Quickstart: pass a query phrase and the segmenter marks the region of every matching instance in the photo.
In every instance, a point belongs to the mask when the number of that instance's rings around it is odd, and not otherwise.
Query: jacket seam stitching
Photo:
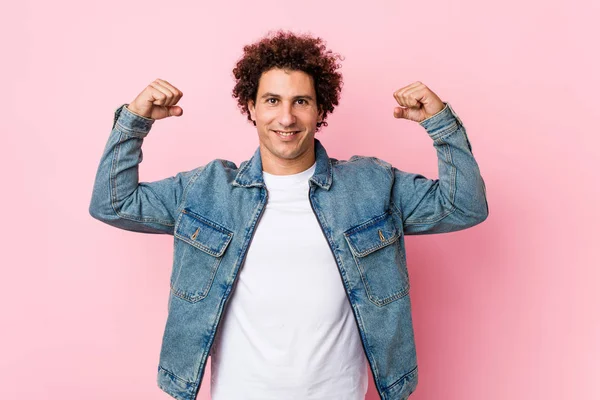
[[[203,166],[195,172],[186,185],[185,185],[180,202],[177,204],[176,209],[178,215],[181,211],[181,207],[185,202],[187,198],[188,193],[191,186],[197,179],[200,173],[204,170],[205,166]]]
[[[167,374],[184,383],[190,384],[194,384],[196,382],[194,381],[188,381],[182,378],[170,371],[159,365],[159,368],[165,372]]]
[[[355,309],[353,304],[350,304],[351,307],[356,316],[357,321],[360,320],[360,325],[362,325],[362,330],[359,325],[359,333],[361,337],[361,341],[364,345],[365,351],[367,351],[368,343],[367,335],[365,333],[363,338],[364,326],[364,322],[362,321],[362,317],[358,309]],[[373,369],[374,378],[377,382],[380,376],[375,362],[371,363],[369,360],[369,363]],[[329,239],[325,233],[325,228],[329,230],[327,221],[325,216],[321,215],[321,219],[323,226],[324,233],[326,241],[330,242]],[[344,266],[342,258],[338,257],[338,254],[332,250],[333,254],[336,260],[339,260],[339,264],[342,266],[344,271],[346,271],[346,267]],[[350,289],[347,285],[346,279],[340,269],[340,273],[344,287],[344,290]],[[369,358],[369,354],[365,354],[366,357]],[[319,219],[319,215],[316,215],[317,219]],[[362,281],[362,275],[361,278]]]
[[[115,171],[118,161],[121,146],[123,142],[122,137],[127,134],[118,130],[120,134],[116,148],[113,154],[113,157],[110,174],[111,190],[111,206],[118,217],[139,222],[152,222],[171,227],[175,224],[158,218],[144,217],[139,218],[119,211],[116,204],[118,191],[117,184],[117,175]]]
[[[449,126],[436,133],[432,135],[432,138],[436,141],[442,141],[446,137],[459,130],[459,126],[457,122],[453,121]]]
[[[344,232],[345,235],[351,235],[364,230],[375,224],[380,221],[385,219],[389,217],[389,213],[387,211],[382,214],[376,216],[365,222],[355,226]]]
[[[364,250],[362,252],[358,251],[350,239],[348,235],[346,235],[346,239],[349,243],[352,249],[356,256],[362,258],[377,250],[381,249],[387,246],[392,244],[399,239],[400,236],[397,230],[395,234],[391,239],[387,239],[386,241],[379,243]]]
[[[396,213],[401,221],[402,221],[402,213],[398,206],[396,205],[394,201],[391,201],[390,203],[390,207],[392,208],[394,213]]]
[[[229,244],[232,238],[232,234],[227,234],[228,238],[222,245],[222,249],[217,253],[215,253],[209,248],[200,242],[198,241],[192,241],[188,239],[184,236],[178,233],[175,233],[175,237],[196,248],[203,251],[209,255],[217,258],[222,256],[225,250]]]
[[[377,386],[380,378],[380,374],[378,370],[376,362],[369,363],[372,367],[374,376],[373,377],[375,381]],[[359,332],[362,336],[362,332],[365,332],[364,324],[361,313],[357,310],[356,309],[356,314],[357,320],[360,320],[360,324],[362,325],[362,329],[361,330],[359,326]],[[368,345],[367,335],[365,333],[364,338],[365,350],[367,349]],[[366,355],[367,359],[369,356],[367,353]]]
[[[213,255],[214,261],[210,268],[211,274],[207,281],[205,289],[196,293],[194,293],[183,290],[178,289],[175,284],[171,282],[170,286],[174,295],[192,304],[196,303],[202,300],[207,297],[214,282],[215,277],[222,260],[222,257],[214,257]],[[179,282],[179,278],[181,271],[181,267],[178,272],[177,279],[176,283]]]
[[[384,391],[387,391],[391,389],[407,378],[408,376],[412,374],[417,370],[418,366],[415,366],[412,370],[406,373],[394,382],[384,389]]]
[[[246,246],[241,249],[235,264],[234,278],[231,285],[228,285],[229,293],[226,289],[219,303],[219,307],[217,311],[217,316],[214,320],[214,322],[210,328],[210,335],[207,348],[203,353],[200,364],[197,371],[198,379],[200,381],[200,373],[203,368],[202,365],[205,364],[216,336],[219,322],[223,317],[227,300],[232,295],[231,293],[236,276],[240,273],[240,268],[242,268],[243,256],[241,261],[239,255],[246,254],[251,244],[254,230],[256,230],[256,225],[262,214],[264,207],[266,207],[266,201],[261,200],[255,209],[254,216],[252,223],[252,229],[248,231],[243,239],[242,246]],[[204,357],[204,353],[206,353],[206,357]]]
[[[375,297],[374,295],[375,291],[371,289],[371,288],[364,273],[364,268],[361,268],[358,258],[355,254],[352,254],[361,279],[364,285],[367,292],[367,296],[372,303],[379,307],[381,307],[401,298],[408,294],[410,290],[410,284],[401,290],[392,294],[385,298],[381,299]],[[399,246],[399,243],[396,244]]]
[[[438,217],[434,217],[427,219],[419,219],[411,220],[410,217],[403,223],[412,225],[419,224],[424,224],[437,222],[443,219],[452,213],[456,210],[455,202],[454,200],[456,189],[456,174],[457,172],[456,167],[452,160],[451,150],[449,145],[444,142],[441,145],[443,148],[444,153],[446,157],[446,161],[450,164],[452,172],[451,173],[450,196],[449,200],[451,205],[450,210]]]
[[[149,131],[128,128],[124,126],[118,121],[114,122],[118,127],[119,132],[131,136],[139,138],[143,138],[135,135],[139,135],[147,136],[148,132]]]
[[[249,167],[250,161],[253,161],[254,156],[243,165],[236,175],[234,182],[236,182],[242,186],[247,186],[248,184],[243,179],[246,173],[246,171]]]

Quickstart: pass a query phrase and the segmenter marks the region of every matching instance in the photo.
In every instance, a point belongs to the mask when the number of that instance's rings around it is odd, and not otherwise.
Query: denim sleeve
[[[191,179],[200,168],[191,171],[181,172],[174,176],[153,182],[139,182],[139,166],[143,158],[141,149],[144,138],[148,135],[154,120],[133,113],[126,108],[127,104],[123,104],[115,112],[112,130],[100,160],[94,183],[89,212],[94,218],[121,229],[145,233],[166,234],[173,234],[177,208]]]
[[[488,215],[488,208],[485,185],[478,166],[472,152],[472,148],[461,120],[451,107],[449,103],[445,103],[444,109],[419,124],[424,127],[431,138],[437,154],[439,179],[429,179],[419,174],[405,172],[393,167],[394,181],[392,192],[392,201],[399,210],[401,215],[405,234],[428,234],[450,232],[466,229],[484,221]]]

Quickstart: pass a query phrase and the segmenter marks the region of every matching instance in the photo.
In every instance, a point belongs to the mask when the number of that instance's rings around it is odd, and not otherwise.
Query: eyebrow
[[[281,98],[281,96],[270,92],[267,92],[261,96],[261,99],[263,99],[267,97],[270,97]],[[302,98],[305,99],[313,100],[312,96],[308,95],[299,95],[293,97],[294,100]]]

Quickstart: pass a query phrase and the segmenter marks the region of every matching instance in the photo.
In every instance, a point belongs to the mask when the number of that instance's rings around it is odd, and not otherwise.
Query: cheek
[[[257,120],[259,120],[263,121],[266,119],[267,119],[269,113],[268,111],[263,109],[258,108],[256,109],[255,110],[255,116]]]

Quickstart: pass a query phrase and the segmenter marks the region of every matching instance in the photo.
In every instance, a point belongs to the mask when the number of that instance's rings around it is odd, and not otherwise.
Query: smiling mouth
[[[281,136],[285,137],[289,137],[294,135],[300,132],[301,131],[284,131],[272,130],[276,133]]]

